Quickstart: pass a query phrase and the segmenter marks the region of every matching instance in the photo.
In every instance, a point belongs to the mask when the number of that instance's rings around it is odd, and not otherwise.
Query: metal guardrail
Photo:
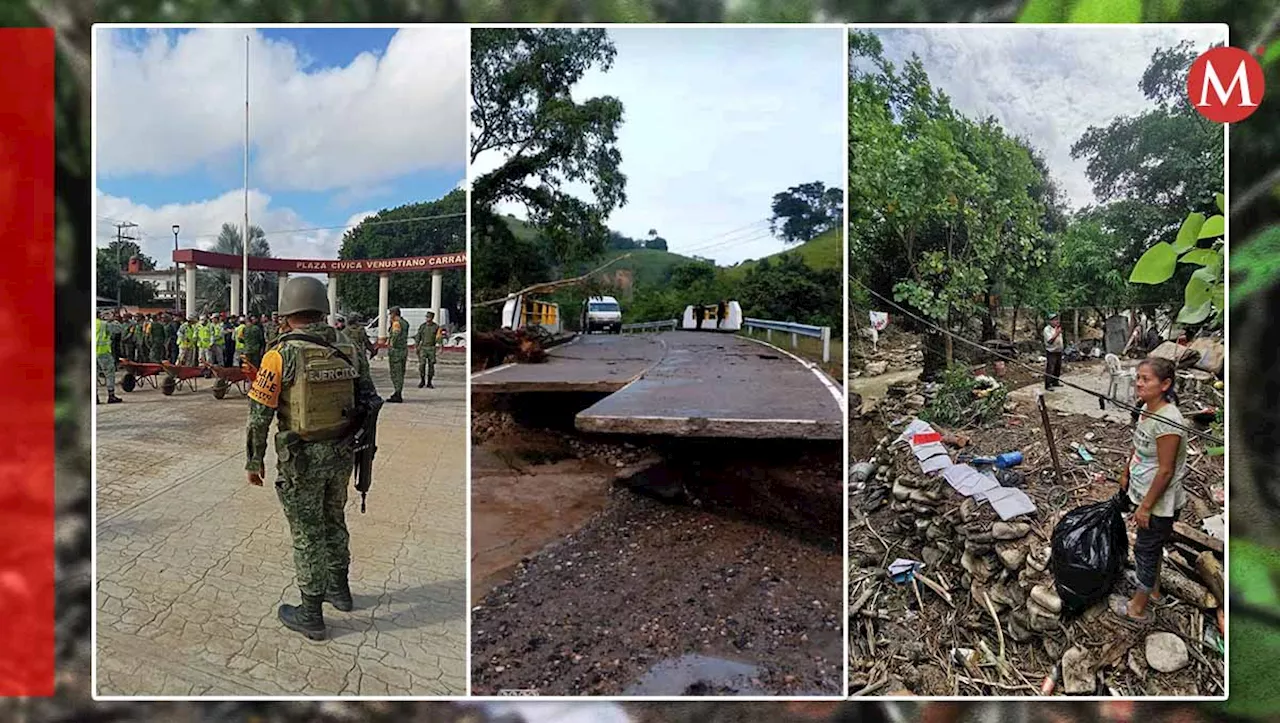
[[[821,339],[823,350],[823,363],[830,363],[830,327],[821,327],[790,322],[745,318],[742,325],[746,329],[763,329],[766,333],[766,339],[771,341],[773,331],[790,334],[792,349],[797,348],[798,336],[803,336]]]
[[[673,330],[677,328],[678,322],[676,319],[658,321],[623,324],[621,327],[622,332],[660,331],[664,329],[669,329]]]

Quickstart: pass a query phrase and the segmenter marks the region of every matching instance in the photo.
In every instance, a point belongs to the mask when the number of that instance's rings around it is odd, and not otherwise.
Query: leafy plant
[[[935,396],[921,413],[921,418],[938,424],[950,426],[962,426],[987,424],[1000,417],[1008,396],[1007,386],[998,385],[991,389],[989,383],[974,376],[969,369],[961,365],[953,365],[945,370],[939,377]],[[992,389],[982,394],[976,392]]]
[[[1225,308],[1226,290],[1224,275],[1224,244],[1225,220],[1223,214],[1223,196],[1220,192],[1215,198],[1219,213],[1207,218],[1199,212],[1190,213],[1183,222],[1173,243],[1159,242],[1150,247],[1136,263],[1129,277],[1131,283],[1155,285],[1163,283],[1173,277],[1178,263],[1200,266],[1192,274],[1184,289],[1184,304],[1177,317],[1178,323],[1199,324],[1208,321],[1212,327],[1220,325]],[[1200,245],[1204,240],[1210,242],[1208,247]]]

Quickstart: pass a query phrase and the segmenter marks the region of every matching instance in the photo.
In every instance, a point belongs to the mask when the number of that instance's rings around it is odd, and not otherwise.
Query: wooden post
[[[1080,316],[1079,309],[1074,309],[1074,336],[1077,346],[1080,342]]]
[[[1047,409],[1043,394],[1040,394],[1037,398],[1038,405],[1041,413],[1042,422],[1046,436],[1058,484],[1063,484],[1063,479],[1059,459]]]

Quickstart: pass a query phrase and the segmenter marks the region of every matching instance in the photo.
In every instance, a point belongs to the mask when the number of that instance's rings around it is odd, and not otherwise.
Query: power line
[[[307,232],[311,231],[345,229],[361,226],[379,226],[455,218],[461,218],[466,216],[466,212],[454,213],[398,219],[393,219],[377,221],[366,220],[357,223],[332,226],[273,230],[269,231],[263,231],[264,236]],[[216,238],[222,234],[216,233],[193,235],[187,235],[186,238]],[[115,220],[100,214],[99,218],[110,221]],[[142,236],[149,236],[145,232]]]
[[[942,334],[990,354],[1004,361],[1013,363],[1040,375],[1042,370],[979,343],[970,340],[941,327],[926,319],[915,314],[904,307],[873,290],[856,278],[850,277],[850,280],[862,287],[866,291],[905,315]],[[1064,380],[1059,376],[1046,374],[1045,376],[1061,384],[1086,393],[1099,399],[1109,401],[1118,407],[1132,413],[1142,413],[1142,409],[1095,391]],[[1199,430],[1162,418],[1161,421],[1173,427],[1208,440],[1220,445],[1224,445],[1224,440],[1205,431]]]
[[[763,223],[768,223],[767,219],[754,221],[744,226],[737,228],[699,240],[687,248],[683,249],[684,253],[692,253],[716,247],[732,241],[733,240],[724,238],[749,230],[752,233],[757,233],[761,230],[756,227]],[[716,239],[725,239],[724,242]]]

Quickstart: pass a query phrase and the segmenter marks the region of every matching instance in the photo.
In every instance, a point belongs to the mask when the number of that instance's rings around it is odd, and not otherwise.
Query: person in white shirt
[[[1045,345],[1046,358],[1045,381],[1045,389],[1048,390],[1061,385],[1060,379],[1062,368],[1063,344],[1061,325],[1057,313],[1049,314],[1049,322],[1043,331],[1043,338]]]

